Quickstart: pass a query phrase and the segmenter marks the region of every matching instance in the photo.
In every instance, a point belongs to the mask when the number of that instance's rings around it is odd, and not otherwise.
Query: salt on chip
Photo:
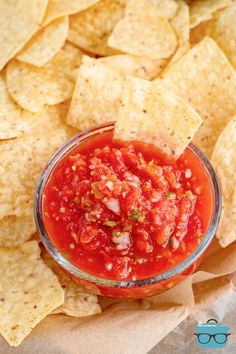
[[[107,45],[107,40],[113,29],[118,21],[123,17],[126,0],[102,0],[98,2],[98,3],[86,10],[70,17],[70,27],[68,39],[72,43],[89,52],[103,56],[115,54],[120,52],[112,48]]]
[[[68,34],[69,25],[69,21],[67,16],[58,19],[54,21],[47,26],[43,28],[38,32],[32,38],[23,49],[17,56],[17,59],[24,62],[40,67],[44,65],[54,57],[64,44]]]
[[[176,159],[179,157],[190,142],[202,122],[200,117],[189,104],[183,101],[178,97],[168,93],[167,91],[158,86],[155,82],[151,82],[137,78],[129,78],[125,84],[122,99],[122,103],[120,107],[117,122],[115,123],[114,138],[127,141],[132,140],[141,140],[146,143],[155,145],[159,149],[166,154]]]
[[[99,58],[98,61],[108,65],[115,70],[119,71],[122,75],[127,76],[134,76],[148,80],[151,80],[159,76],[165,67],[167,63],[167,59],[152,60],[145,57],[136,56],[125,54],[116,55]]]
[[[0,332],[7,342],[12,346],[18,346],[37,324],[57,307],[64,303],[64,293],[56,277],[51,270],[43,262],[40,258],[40,249],[36,241],[30,241],[15,249],[0,249],[0,299]]]
[[[210,20],[215,12],[224,8],[228,6],[231,2],[231,0],[196,0],[190,4],[190,27],[193,28],[195,27],[202,22],[208,20]]]
[[[221,12],[218,15],[214,21],[212,30],[211,35],[224,52],[235,69],[236,69],[236,2],[234,1],[231,5]]]
[[[160,13],[155,3],[147,0],[139,0],[138,5],[136,1],[130,0],[127,7],[125,15],[116,25],[108,40],[108,45],[119,50],[132,55],[144,56],[151,59],[157,59],[168,58],[175,50],[177,45],[176,34],[166,18],[160,16]],[[129,8],[130,3],[135,5]]]
[[[169,91],[179,96],[190,104],[199,114],[203,120],[203,124],[197,133],[194,138],[194,142],[210,157],[215,143],[221,131],[227,124],[236,111],[236,78],[234,70],[223,53],[213,39],[207,37],[194,47],[168,70],[164,75],[163,80],[157,79],[158,84]]]
[[[235,191],[236,180],[236,115],[224,129],[217,140],[212,157],[212,164],[214,168],[220,184],[222,195],[222,212],[219,226],[217,232],[217,237],[222,247],[226,247],[227,246],[236,240],[236,231],[235,227],[236,223],[236,189]]]
[[[58,308],[52,313],[63,313],[75,317],[83,317],[101,313],[101,309],[99,305],[97,296],[86,291],[86,289],[69,277],[43,248],[42,253],[42,258],[44,261],[52,270],[57,277],[64,291],[64,304]]]
[[[36,232],[36,226],[34,221],[33,210],[32,215],[23,217],[10,216],[6,216],[0,220],[0,247],[13,247],[18,246],[29,240],[32,235]]]
[[[8,91],[17,103],[23,108],[32,112],[39,112],[43,110],[44,105],[53,105],[64,101],[70,98],[74,89],[75,79],[82,55],[81,51],[70,44],[66,43],[64,47],[56,54],[52,60],[42,67],[38,68],[29,64],[13,60],[8,65],[6,78]]]
[[[93,59],[89,57],[84,56],[80,67],[75,88],[72,99],[67,121],[71,125],[82,130],[90,128],[94,125],[116,120],[123,86],[123,76],[116,70],[114,70],[109,66],[101,62],[97,59]]]
[[[26,216],[32,215],[34,194],[37,181],[48,160],[51,156],[65,141],[68,137],[68,131],[62,123],[50,129],[45,123],[45,126],[39,129],[32,134],[26,135],[23,137],[11,140],[0,142],[0,183],[1,187],[0,192],[0,219],[7,215]]]
[[[46,25],[52,21],[63,16],[75,14],[75,13],[80,12],[88,8],[96,3],[100,1],[101,0],[49,0],[48,7],[47,7],[44,19],[43,24]]]
[[[37,123],[38,117],[36,114],[26,111],[16,104],[9,94],[7,90],[5,80],[2,74],[0,77],[0,140],[6,139],[10,139],[15,138],[22,135],[30,130]]]
[[[7,63],[11,59],[21,50],[28,41],[36,32],[39,28],[45,12],[48,0],[34,0],[29,5],[29,0],[17,0],[13,1],[5,0],[1,0],[0,3],[0,71]]]

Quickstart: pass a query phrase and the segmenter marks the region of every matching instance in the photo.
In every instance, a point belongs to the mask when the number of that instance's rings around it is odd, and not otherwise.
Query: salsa
[[[114,141],[112,132],[106,132],[89,139],[71,150],[59,161],[52,171],[43,192],[43,221],[46,232],[53,243],[63,256],[79,268],[92,274],[106,279],[127,280],[136,280],[151,277],[172,268],[180,263],[194,251],[204,236],[209,226],[213,207],[211,186],[209,182],[209,177],[198,157],[188,148],[176,162],[163,155],[152,146],[139,142],[126,143],[118,141]]]

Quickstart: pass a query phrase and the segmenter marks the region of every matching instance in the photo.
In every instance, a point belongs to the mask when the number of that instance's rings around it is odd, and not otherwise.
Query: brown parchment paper
[[[19,347],[12,348],[0,337],[0,354],[42,354],[138,354],[145,354],[149,352],[153,354],[173,353],[202,353],[195,342],[194,329],[198,322],[204,322],[210,318],[215,318],[230,326],[231,331],[230,342],[225,353],[236,353],[236,254],[236,243],[224,249],[220,249],[216,240],[210,248],[206,258],[196,273],[186,279],[175,287],[164,293],[141,301],[128,301],[120,302],[102,298],[103,314],[82,319],[72,318],[62,315],[50,315],[38,325]],[[208,354],[207,350],[203,352]]]

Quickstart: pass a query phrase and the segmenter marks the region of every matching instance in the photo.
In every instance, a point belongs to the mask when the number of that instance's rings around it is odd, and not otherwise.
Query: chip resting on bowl
[[[47,26],[38,31],[17,56],[17,59],[24,62],[40,67],[44,65],[51,59],[52,59],[61,48],[63,46],[68,34],[69,25],[69,21],[67,16],[56,20],[51,23]]]
[[[235,188],[236,182],[236,115],[228,124],[222,132],[219,137],[215,146],[212,157],[212,164],[218,177],[221,189],[222,195],[222,212],[219,227],[217,231],[217,237],[222,247],[225,247],[236,240],[236,231],[235,227],[236,223],[236,192]]]
[[[178,97],[167,92],[155,83],[136,78],[130,78],[125,82],[122,98],[122,102],[120,107],[117,121],[115,125],[114,137],[121,140],[140,140],[146,143],[153,144],[163,152],[168,155],[176,159],[181,155],[192,139],[202,122],[200,117],[191,106]]]
[[[169,70],[164,73],[163,79],[157,79],[156,82],[169,91],[179,96],[190,104],[199,114],[203,120],[203,124],[197,133],[194,138],[194,142],[210,157],[215,143],[221,131],[236,112],[236,76],[232,67],[224,54],[213,39],[207,37],[190,50],[177,62],[173,64]]]
[[[0,282],[1,286],[0,291],[0,332],[7,342],[12,346],[18,346],[22,341],[38,323],[56,308],[62,304],[64,300],[64,293],[56,276],[43,262],[40,258],[40,250],[37,241],[30,241],[15,249],[8,249],[0,248]]]
[[[29,2],[29,0],[17,0],[13,1],[5,0],[1,0],[0,3],[0,71],[7,63],[7,62],[17,54],[34,34],[39,28],[41,23],[47,6],[48,0],[36,0]]]

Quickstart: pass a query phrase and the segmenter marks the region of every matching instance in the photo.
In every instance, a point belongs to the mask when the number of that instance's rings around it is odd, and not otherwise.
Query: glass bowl
[[[121,298],[131,298],[135,299],[142,298],[163,292],[177,284],[187,276],[193,273],[202,260],[216,232],[219,221],[221,210],[221,196],[218,181],[213,169],[210,163],[200,150],[191,143],[188,147],[198,158],[208,175],[211,183],[213,198],[213,211],[207,232],[198,246],[193,253],[176,266],[164,272],[151,277],[139,280],[122,281],[103,278],[90,274],[74,265],[60,253],[52,242],[44,227],[42,209],[42,195],[46,184],[55,165],[71,150],[80,144],[96,135],[113,130],[115,124],[112,122],[97,126],[87,131],[81,133],[67,141],[51,158],[45,168],[39,180],[35,194],[35,202],[34,206],[36,225],[43,244],[47,250],[57,263],[74,279],[84,286],[90,291],[96,294],[106,296]]]

